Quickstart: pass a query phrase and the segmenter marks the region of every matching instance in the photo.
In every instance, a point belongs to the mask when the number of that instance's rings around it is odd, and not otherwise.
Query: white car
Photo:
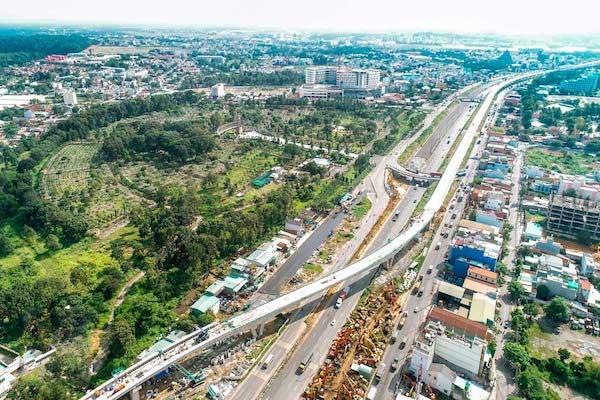
[[[335,325],[336,321],[334,318],[332,321],[331,319],[330,325],[333,326]]]

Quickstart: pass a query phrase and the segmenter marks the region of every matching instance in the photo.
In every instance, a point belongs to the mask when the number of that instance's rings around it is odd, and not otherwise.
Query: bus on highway
[[[312,358],[314,353],[310,353],[300,364],[298,368],[299,375],[303,373],[310,362]]]

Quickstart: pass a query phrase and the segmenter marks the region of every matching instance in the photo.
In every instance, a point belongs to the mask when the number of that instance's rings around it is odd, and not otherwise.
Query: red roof
[[[469,267],[468,272],[486,277],[494,280],[498,278],[498,274],[495,272],[485,269],[473,266]]]
[[[467,332],[475,336],[483,339],[487,339],[487,328],[484,324],[470,320],[466,318],[444,309],[436,307],[433,307],[429,314],[429,319],[440,322],[448,327]]]
[[[588,280],[582,279],[580,281],[581,289],[586,291],[590,291],[591,289],[591,284]]]

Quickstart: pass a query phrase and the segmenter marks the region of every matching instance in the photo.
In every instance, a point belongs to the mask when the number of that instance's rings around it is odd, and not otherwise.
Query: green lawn
[[[324,268],[320,265],[312,263],[307,263],[303,265],[303,269],[308,273],[312,275],[317,275],[322,273]]]
[[[576,175],[584,175],[595,171],[596,169],[594,164],[598,164],[598,159],[592,155],[571,151],[554,151],[543,149],[533,149],[527,152],[527,164],[533,166],[537,166],[548,170],[552,170],[557,172]]]
[[[363,218],[368,212],[372,205],[370,200],[366,197],[365,197],[354,207],[353,212],[355,217],[359,220]]]

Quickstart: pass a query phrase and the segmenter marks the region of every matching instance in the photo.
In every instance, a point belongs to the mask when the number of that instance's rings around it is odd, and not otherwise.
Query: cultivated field
[[[94,159],[100,147],[99,143],[86,142],[82,143],[71,143],[64,146],[55,154],[51,158],[40,175],[40,190],[44,197],[63,207],[68,208],[76,213],[86,215],[94,228],[103,228],[124,219],[132,206],[140,202],[140,197],[121,184],[106,164],[99,165]]]

